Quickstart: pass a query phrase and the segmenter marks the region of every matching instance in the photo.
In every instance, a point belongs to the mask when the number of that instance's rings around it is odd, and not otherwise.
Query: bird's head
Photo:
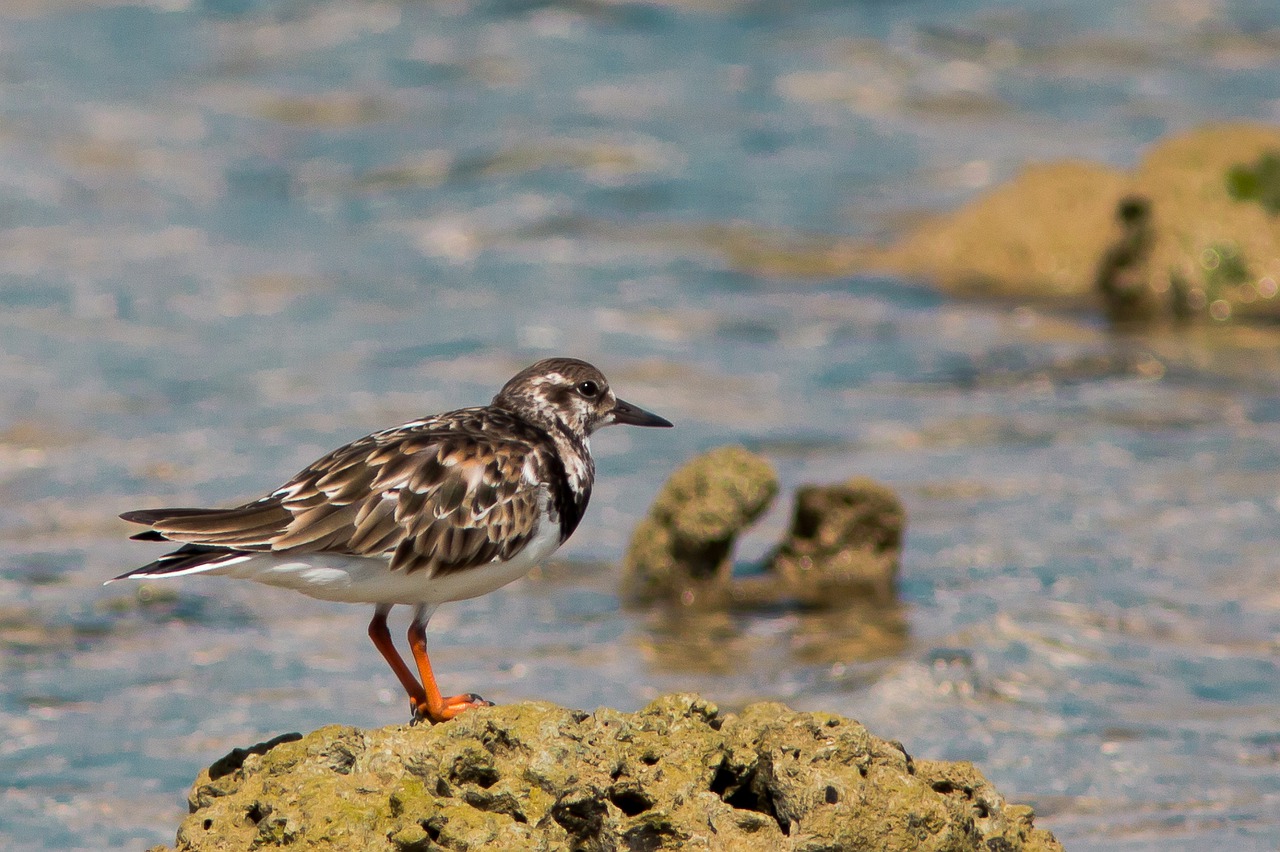
[[[557,423],[584,439],[603,426],[621,424],[651,427],[672,427],[672,422],[617,398],[604,375],[595,367],[584,361],[568,358],[549,358],[533,364],[510,379],[493,400],[493,405],[512,412],[544,428],[556,428]]]

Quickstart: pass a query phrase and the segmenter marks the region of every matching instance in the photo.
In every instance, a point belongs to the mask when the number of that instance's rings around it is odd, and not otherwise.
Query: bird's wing
[[[398,429],[366,437],[332,452],[305,469],[284,486],[256,502],[226,510],[166,509],[125,513],[124,519],[152,526],[152,530],[138,536],[255,552],[333,553],[363,556],[391,555],[390,570],[442,574],[514,556],[533,537],[539,520],[540,478],[531,449],[522,442],[500,439],[487,432],[426,429]]]

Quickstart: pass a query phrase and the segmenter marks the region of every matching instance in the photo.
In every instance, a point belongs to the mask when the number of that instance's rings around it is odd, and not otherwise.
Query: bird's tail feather
[[[119,515],[124,520],[153,528],[132,536],[134,540],[153,541],[168,540],[212,547],[259,551],[270,549],[272,540],[287,528],[294,516],[274,500],[262,500],[242,506],[226,509],[190,508],[170,508],[135,510]]]
[[[253,555],[232,549],[189,544],[144,566],[127,572],[107,581],[108,583],[123,579],[166,578],[207,572],[249,559]]]

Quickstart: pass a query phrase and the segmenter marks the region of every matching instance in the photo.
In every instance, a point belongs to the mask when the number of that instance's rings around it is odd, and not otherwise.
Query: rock
[[[928,281],[948,292],[959,295],[1010,298],[1033,298],[1037,301],[1079,306],[1089,301],[1097,264],[1113,239],[1113,218],[1117,205],[1130,189],[1130,181],[1122,170],[1086,162],[1068,161],[1029,166],[1009,181],[953,212],[927,219],[886,250],[873,266]]]
[[[769,462],[740,447],[724,447],[698,457],[675,472],[663,487],[646,518],[636,527],[623,564],[622,595],[631,603],[667,602],[700,609],[749,608],[789,603],[825,609],[871,604],[885,607],[894,604],[905,516],[902,504],[890,488],[860,477],[840,485],[807,485],[798,490],[791,529],[761,573],[743,577],[733,576],[733,545],[738,535],[768,508],[779,487]],[[888,632],[899,636],[896,626]]]
[[[1110,318],[1123,324],[1200,318],[1221,321],[1235,318],[1280,320],[1280,127],[1250,123],[1229,123],[1202,128],[1157,142],[1132,173],[1087,163],[1069,162],[1032,166],[1003,185],[954,212],[923,223],[877,257],[850,252],[871,267],[927,279],[944,289],[958,294],[1028,299],[1042,303],[1086,303],[1096,289]]]
[[[1032,809],[1010,804],[968,763],[915,761],[897,744],[878,739],[856,722],[830,714],[794,712],[779,704],[753,704],[738,714],[724,714],[697,695],[672,695],[632,714],[602,708],[591,714],[539,702],[478,709],[440,726],[366,730],[331,725],[295,740],[284,737],[232,755],[200,774],[190,795],[191,812],[178,831],[175,849],[207,852],[276,847],[396,850],[755,850],[1061,850],[1051,833],[1034,827]]]
[[[896,494],[886,486],[865,478],[855,478],[843,484],[822,486],[810,485],[798,489],[791,528],[770,563],[770,569],[782,577],[791,595],[810,606],[839,607],[858,599],[887,604],[896,600],[896,585],[906,512]]]
[[[1280,320],[1280,300],[1276,299],[1280,277],[1280,219],[1268,205],[1266,159],[1280,153],[1280,127],[1249,123],[1212,125],[1162,141],[1148,152],[1133,175],[1133,187],[1150,199],[1156,235],[1150,262],[1149,287],[1158,294],[1170,293],[1183,303],[1181,309],[1194,316],[1215,320],[1242,319]],[[1254,168],[1262,173],[1256,198],[1238,181],[1241,173]]]
[[[642,602],[663,599],[679,601],[687,605],[724,596],[731,581],[733,546],[736,537],[768,508],[779,490],[776,475],[768,461],[738,445],[718,448],[686,463],[668,479],[645,519],[637,526],[623,563],[623,595],[630,600]]]
[[[1133,171],[1077,160],[1028,165],[1016,175],[952,212],[919,218],[886,246],[840,236],[788,233],[744,226],[648,232],[649,239],[690,243],[721,253],[733,267],[751,275],[830,278],[886,273],[924,281],[953,296],[995,298],[1073,309],[1099,305],[1119,324],[1241,320],[1280,321],[1280,126],[1240,122],[1206,126],[1156,142]]]

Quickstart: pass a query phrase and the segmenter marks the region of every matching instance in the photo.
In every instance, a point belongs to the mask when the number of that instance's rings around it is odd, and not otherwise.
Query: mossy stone
[[[776,475],[768,460],[739,446],[725,446],[696,457],[677,470],[664,485],[646,517],[635,530],[623,563],[623,594],[632,601],[670,600],[690,604],[699,599],[715,598],[726,593],[732,570],[733,545],[738,535],[769,508],[779,489]]]
[[[478,709],[433,728],[398,726],[368,731],[332,726],[274,746],[221,776],[220,795],[202,797],[179,829],[174,849],[205,852],[275,847],[384,850],[395,852],[435,850],[691,849],[724,852],[867,849],[910,850],[1059,850],[1051,834],[1035,828],[1029,808],[1008,805],[971,764],[911,760],[899,745],[876,738],[857,722],[829,713],[797,713],[780,704],[755,704],[729,715],[696,694],[663,696],[634,714],[603,708],[590,714],[539,702]],[[195,787],[211,783],[205,771]]]

